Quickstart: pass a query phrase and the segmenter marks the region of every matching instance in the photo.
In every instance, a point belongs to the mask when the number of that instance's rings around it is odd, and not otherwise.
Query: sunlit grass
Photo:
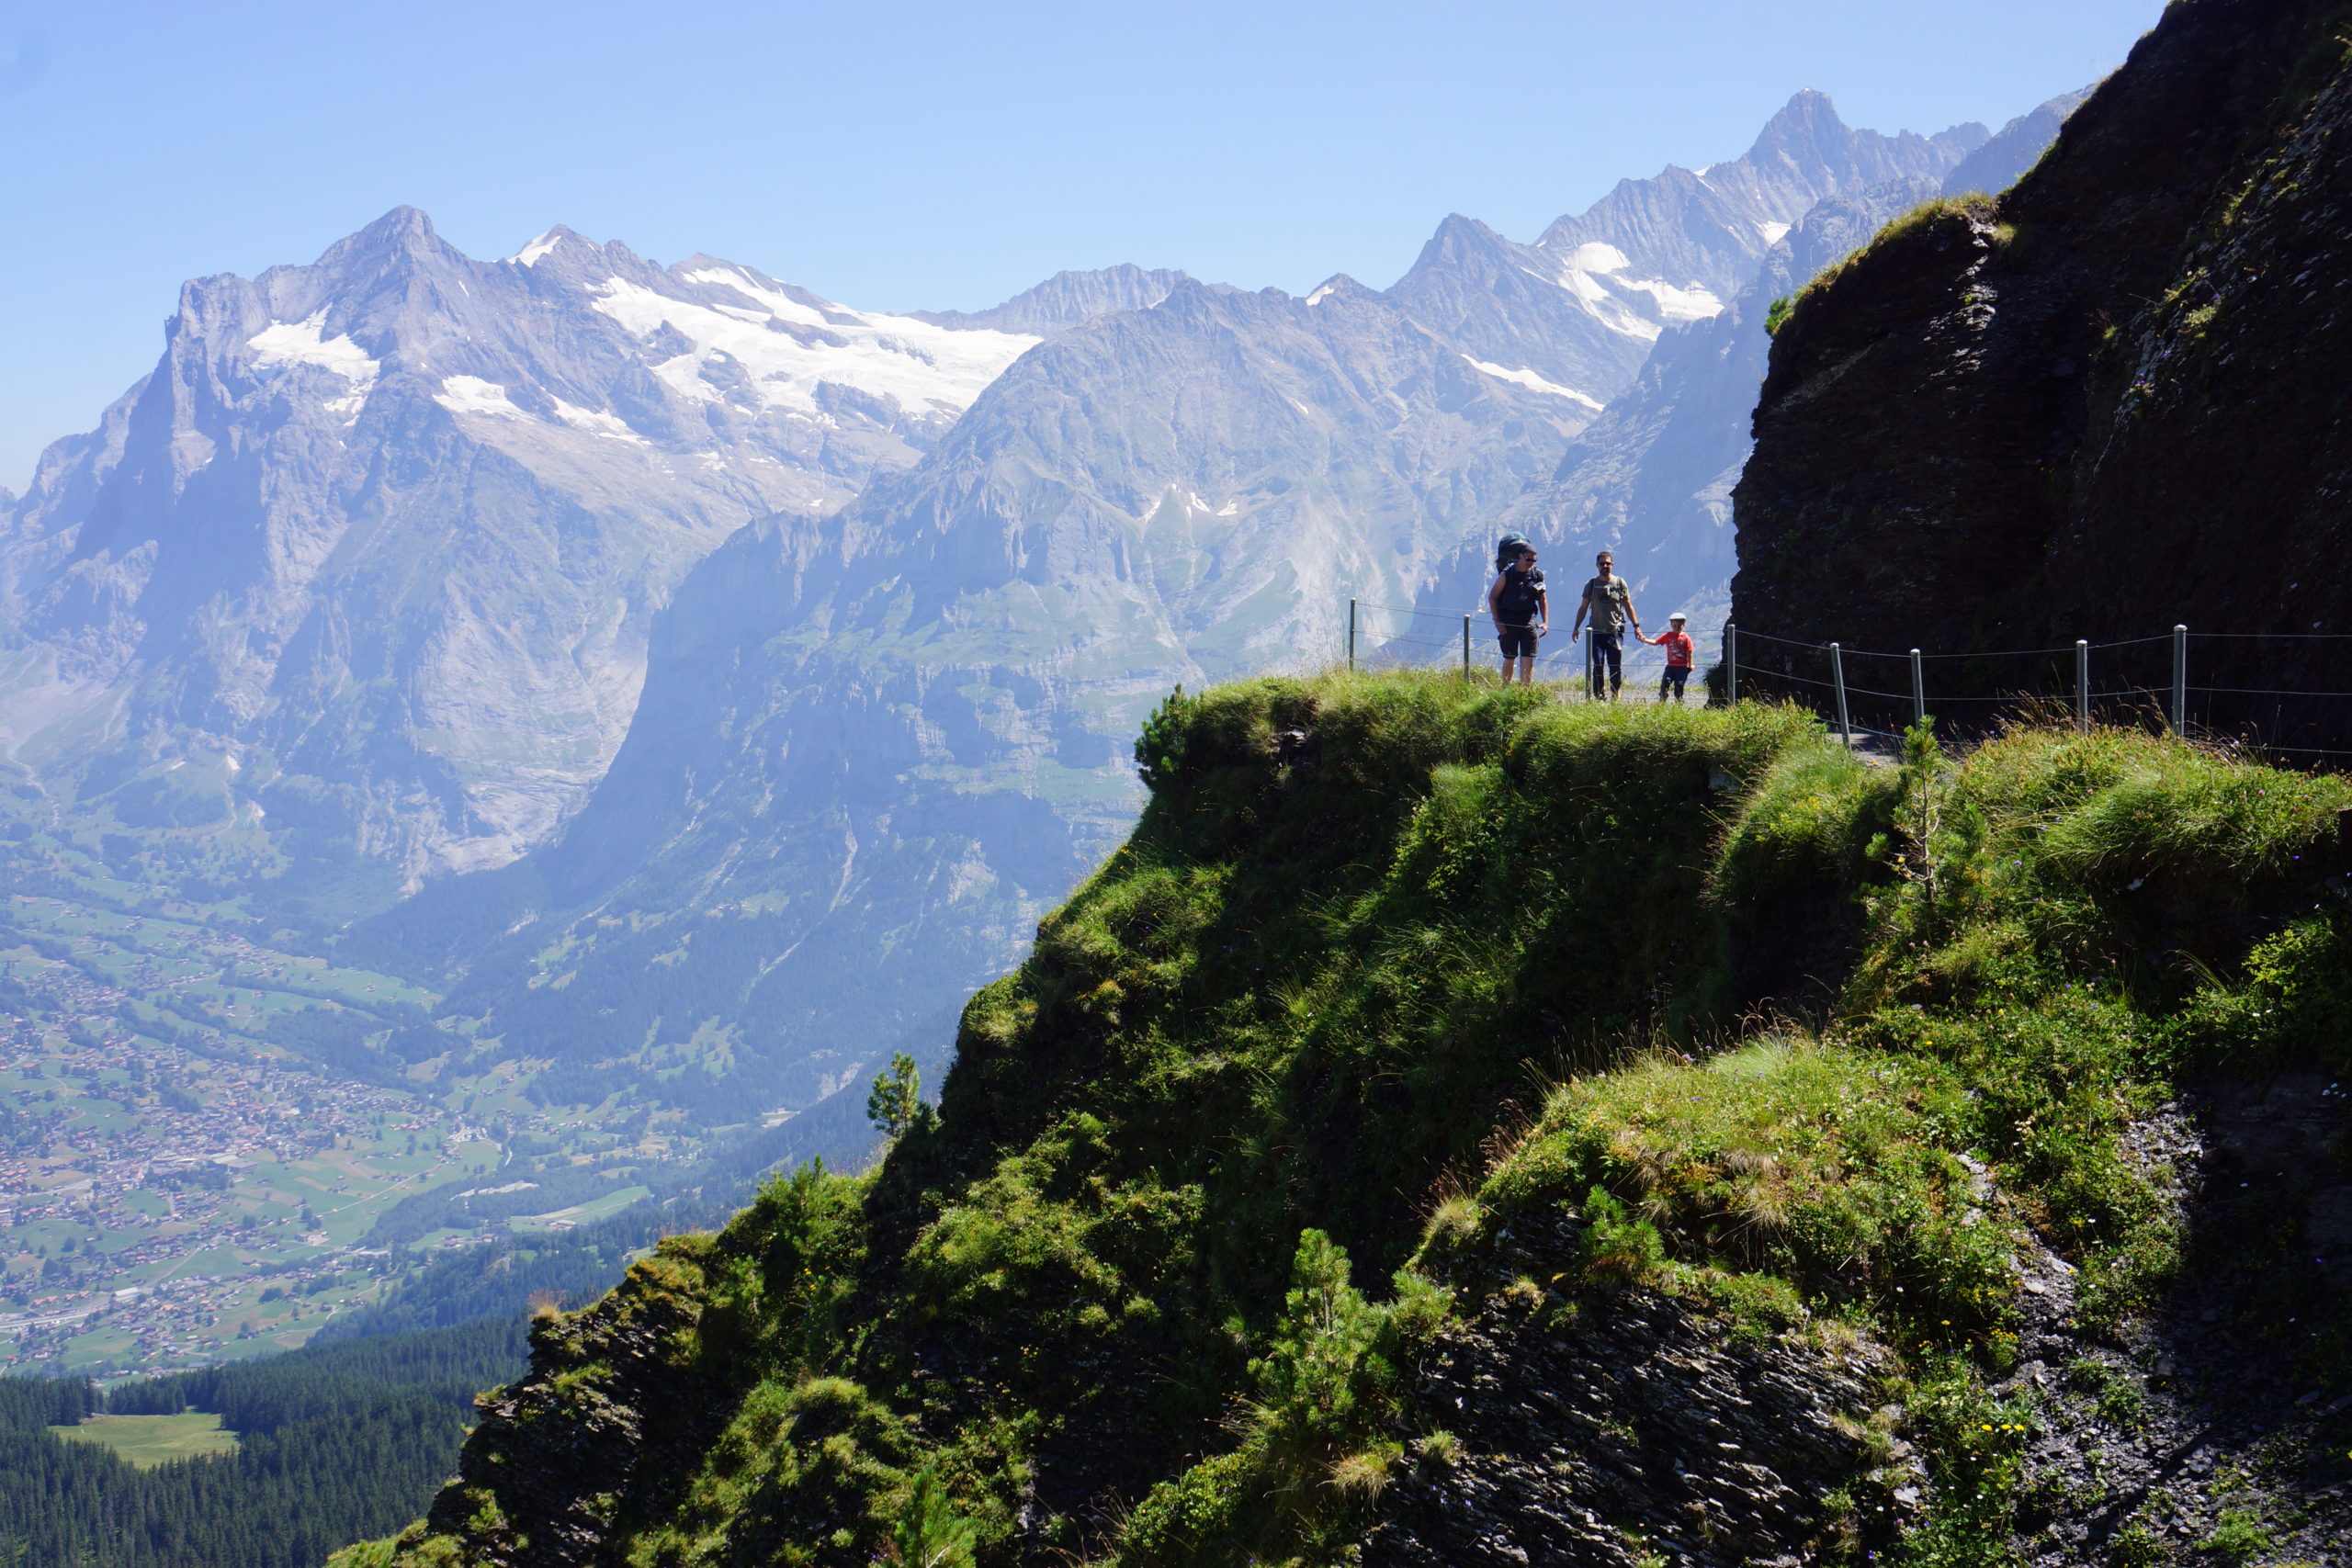
[[[236,1434],[222,1427],[220,1416],[211,1413],[191,1412],[169,1416],[94,1415],[77,1426],[51,1428],[64,1439],[102,1445],[133,1465],[149,1470],[171,1461],[233,1452],[239,1445]]]

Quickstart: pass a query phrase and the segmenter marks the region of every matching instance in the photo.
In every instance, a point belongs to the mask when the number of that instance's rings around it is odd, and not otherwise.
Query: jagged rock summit
[[[1827,96],[1809,90],[1793,96],[1741,157],[1695,171],[1670,165],[1651,179],[1625,180],[1586,210],[1557,219],[1533,244],[1519,244],[1459,214],[1448,218],[1391,294],[1398,302],[1504,373],[1532,373],[1596,412],[1626,389],[1664,332],[1715,317],[1754,275],[1770,248],[1819,201],[1894,183],[1939,177],[1987,140],[1984,127],[1971,122],[1927,138],[1908,131],[1893,137],[1845,126]]]
[[[1064,271],[998,305],[977,312],[947,311],[913,311],[913,318],[948,327],[980,328],[1048,335],[1114,311],[1149,309],[1163,299],[1178,285],[1190,279],[1182,271],[1140,268],[1129,263],[1094,271]]]

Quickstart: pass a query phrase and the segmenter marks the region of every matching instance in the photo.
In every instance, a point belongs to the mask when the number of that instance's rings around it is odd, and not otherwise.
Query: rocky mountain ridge
[[[1125,264],[1091,272],[1065,271],[995,306],[976,312],[920,310],[908,313],[914,319],[946,327],[975,328],[1048,335],[1111,312],[1148,309],[1163,300],[1179,284],[1191,280],[1183,272],[1168,269],[1146,269]]]

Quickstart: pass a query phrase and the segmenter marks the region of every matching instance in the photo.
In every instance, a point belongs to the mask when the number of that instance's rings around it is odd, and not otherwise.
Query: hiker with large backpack
[[[1548,632],[1548,595],[1543,572],[1536,567],[1537,553],[1532,544],[1514,535],[1506,536],[1498,549],[1497,575],[1487,596],[1487,606],[1501,646],[1503,683],[1510,684],[1515,661],[1521,684],[1531,685],[1539,638]]]

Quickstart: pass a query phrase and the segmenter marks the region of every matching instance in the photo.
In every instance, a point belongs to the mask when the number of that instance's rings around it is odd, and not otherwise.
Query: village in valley
[[[68,839],[27,839],[6,845],[14,875],[0,907],[0,1368],[108,1376],[170,1371],[301,1345],[334,1314],[375,1300],[434,1257],[526,1229],[560,1230],[615,1212],[648,1190],[620,1179],[635,1147],[604,1128],[615,1107],[565,1110],[534,1103],[517,1066],[454,1063],[467,1041],[449,1030],[437,1055],[409,1062],[384,1048],[394,1030],[431,1028],[429,995],[389,976],[258,944],[233,920],[145,885],[108,877]],[[594,1202],[551,1202],[548,1213],[511,1213],[539,1183],[504,1168],[527,1159],[611,1169],[614,1180]],[[503,1195],[508,1212],[491,1221],[440,1214],[378,1235],[383,1217],[404,1201],[451,1192]]]

